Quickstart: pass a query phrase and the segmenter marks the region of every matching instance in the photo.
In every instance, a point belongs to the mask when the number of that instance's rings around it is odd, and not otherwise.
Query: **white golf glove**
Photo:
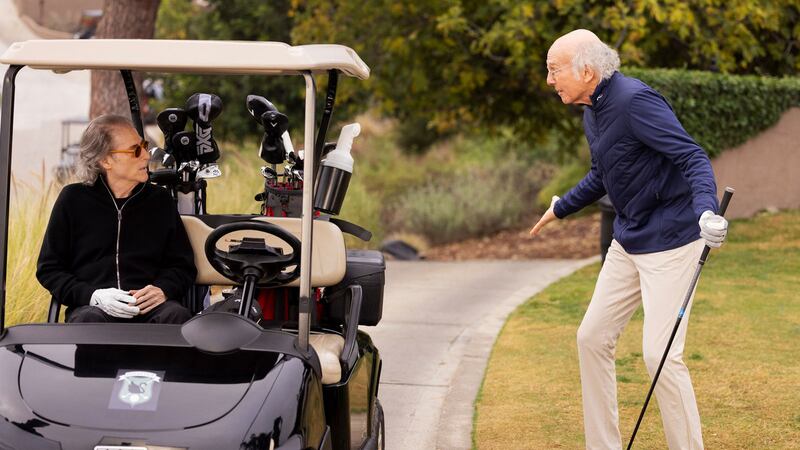
[[[98,307],[108,314],[114,317],[129,319],[139,314],[139,307],[131,305],[136,301],[134,297],[128,294],[128,292],[114,288],[107,288],[95,290],[91,297],[90,305]]]
[[[704,212],[699,219],[700,235],[706,241],[706,245],[713,248],[719,248],[722,244],[727,234],[728,222],[724,217],[715,214],[710,210]]]

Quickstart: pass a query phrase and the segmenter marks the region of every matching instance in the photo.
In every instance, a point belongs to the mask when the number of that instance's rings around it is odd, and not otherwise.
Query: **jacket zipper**
[[[117,229],[116,242],[115,255],[116,275],[118,287],[121,291],[121,281],[119,265],[119,255],[120,235],[121,231],[122,211],[123,203],[122,207],[117,209]],[[116,208],[116,202],[114,202],[115,206]]]
[[[117,288],[121,290],[121,282],[119,258],[120,251],[119,253],[122,215],[122,211],[128,202],[129,201],[143,190],[144,186],[138,191],[131,196],[123,203],[121,207],[117,207],[116,200],[106,183],[101,181],[112,199],[112,204],[117,212],[117,228],[115,252],[115,260],[117,284]]]

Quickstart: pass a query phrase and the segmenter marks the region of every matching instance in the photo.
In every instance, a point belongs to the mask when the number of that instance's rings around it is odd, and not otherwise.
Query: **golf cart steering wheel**
[[[300,276],[300,265],[301,243],[299,239],[283,228],[267,222],[249,220],[225,224],[216,228],[208,235],[205,245],[205,254],[212,267],[228,278],[239,284],[243,284],[247,275],[255,275],[257,285],[264,287],[270,287],[282,285],[293,281]],[[243,238],[237,249],[226,251],[220,250],[216,244],[226,235],[236,231],[255,231],[276,237],[287,243],[292,248],[292,253],[284,255],[281,249],[269,246],[261,236],[255,239]],[[290,272],[284,273],[283,269],[293,265],[297,266]]]

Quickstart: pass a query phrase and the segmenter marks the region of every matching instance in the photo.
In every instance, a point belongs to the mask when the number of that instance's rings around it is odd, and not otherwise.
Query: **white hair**
[[[604,80],[609,78],[619,69],[620,63],[619,57],[617,51],[600,41],[596,41],[583,44],[578,46],[572,59],[573,72],[576,78],[580,78],[582,70],[586,65],[591,68]]]
[[[82,183],[90,185],[94,184],[98,176],[105,172],[100,163],[112,150],[114,135],[120,127],[133,127],[131,120],[121,116],[113,115],[101,115],[90,122],[80,141],[80,150],[76,173],[77,177]]]

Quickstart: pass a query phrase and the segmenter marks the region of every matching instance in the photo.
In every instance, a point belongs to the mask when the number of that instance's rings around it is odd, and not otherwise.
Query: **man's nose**
[[[550,73],[549,72],[546,79],[547,85],[548,85],[552,87],[555,85],[555,81],[554,76]]]

